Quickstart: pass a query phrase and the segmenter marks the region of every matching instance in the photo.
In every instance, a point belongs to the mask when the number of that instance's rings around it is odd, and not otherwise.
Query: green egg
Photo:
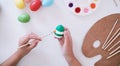
[[[56,28],[56,30],[60,32],[64,32],[64,26],[62,25],[58,25]]]
[[[62,38],[63,37],[63,33],[65,29],[63,25],[59,25],[56,27],[56,31],[54,33],[56,38]]]
[[[62,34],[53,33],[57,36],[63,36],[63,34],[61,35]]]
[[[23,23],[26,23],[30,21],[30,17],[29,14],[25,13],[23,14],[21,14],[18,18],[19,21]]]

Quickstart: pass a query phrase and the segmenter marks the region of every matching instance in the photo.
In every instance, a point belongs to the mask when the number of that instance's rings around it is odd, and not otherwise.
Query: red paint
[[[80,13],[81,9],[82,8],[78,7],[76,9],[75,7],[75,12],[78,13]]]

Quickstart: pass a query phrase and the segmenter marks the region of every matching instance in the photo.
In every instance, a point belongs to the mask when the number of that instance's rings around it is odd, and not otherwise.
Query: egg
[[[18,15],[18,20],[23,23],[26,23],[30,21],[30,17],[29,14],[25,13],[23,15],[22,13],[19,17]]]
[[[27,3],[30,3],[32,1],[30,0],[23,0]]]
[[[33,1],[30,5],[30,9],[33,11],[36,11],[40,8],[42,4],[41,0],[37,0]]]
[[[25,5],[24,0],[15,0],[15,4],[17,8],[22,9],[26,6]]]
[[[54,2],[54,0],[42,0],[42,6],[47,7],[47,6],[51,6]]]
[[[65,30],[63,25],[58,25],[56,28],[55,32],[54,33],[56,38],[62,38],[64,34],[64,30]]]

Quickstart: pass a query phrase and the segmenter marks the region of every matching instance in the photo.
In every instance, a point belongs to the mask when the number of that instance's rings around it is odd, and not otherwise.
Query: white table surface
[[[77,58],[82,64],[82,66],[94,66],[94,63],[98,61],[101,57],[100,55],[93,58],[88,58],[83,55],[81,49],[83,41],[87,32],[93,25],[97,21],[103,17],[108,15],[116,13],[120,13],[120,1],[118,7],[116,7],[113,1],[114,0],[101,0],[99,6],[95,12],[87,16],[77,16],[72,13],[67,9],[63,0],[55,0],[55,4],[50,7],[43,7],[39,10],[37,12],[33,12],[29,10],[30,9],[26,7],[24,10],[20,10],[17,8],[16,7],[14,3],[14,0],[0,0],[0,64],[12,54],[15,52],[18,46],[18,42],[19,38],[28,33],[33,32],[41,36],[45,35],[49,33],[59,24],[62,24],[70,29],[73,39],[73,49],[74,53]],[[48,36],[41,42],[40,42],[38,46],[34,49],[26,56],[19,62],[18,66],[69,66],[62,55],[60,46],[57,40],[52,37],[54,36]],[[18,16],[24,12],[28,12],[30,14],[31,18],[30,22],[26,24],[20,23],[17,19]]]

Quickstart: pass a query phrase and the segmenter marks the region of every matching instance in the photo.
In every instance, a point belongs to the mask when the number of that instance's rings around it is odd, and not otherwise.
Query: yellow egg
[[[16,7],[22,9],[26,6],[25,5],[24,0],[15,0]]]

